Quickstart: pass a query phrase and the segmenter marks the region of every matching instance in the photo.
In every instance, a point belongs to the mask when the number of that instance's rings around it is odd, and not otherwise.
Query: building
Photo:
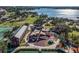
[[[12,38],[12,43],[14,47],[15,45],[15,47],[19,45],[20,41],[22,40],[25,35],[26,31],[28,30],[28,26],[24,26],[26,25],[22,26]]]

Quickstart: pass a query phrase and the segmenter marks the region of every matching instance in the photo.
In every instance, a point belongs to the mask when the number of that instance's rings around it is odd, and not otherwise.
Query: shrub
[[[51,45],[54,43],[54,42],[50,40],[49,42],[48,40],[48,44]]]

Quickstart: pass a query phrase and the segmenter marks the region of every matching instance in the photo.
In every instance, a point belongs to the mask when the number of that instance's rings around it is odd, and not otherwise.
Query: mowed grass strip
[[[26,18],[26,23],[33,24],[34,24],[35,21],[38,20],[39,17],[37,16],[33,17],[29,16]]]

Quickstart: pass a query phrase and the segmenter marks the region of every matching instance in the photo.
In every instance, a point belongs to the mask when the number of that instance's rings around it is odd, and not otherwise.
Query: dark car
[[[38,41],[37,40],[37,35],[31,35],[33,36],[29,36],[29,41],[28,42],[30,43]]]

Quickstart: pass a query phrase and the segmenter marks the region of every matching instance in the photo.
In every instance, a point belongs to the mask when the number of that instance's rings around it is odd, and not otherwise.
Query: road
[[[44,47],[40,46],[36,46],[32,44],[28,43],[29,46],[24,46],[18,47],[11,53],[13,53],[19,50],[24,49],[39,49],[37,50],[46,49],[56,49],[56,47],[59,43],[60,41],[59,38],[57,42],[55,42],[55,44],[48,46]]]

